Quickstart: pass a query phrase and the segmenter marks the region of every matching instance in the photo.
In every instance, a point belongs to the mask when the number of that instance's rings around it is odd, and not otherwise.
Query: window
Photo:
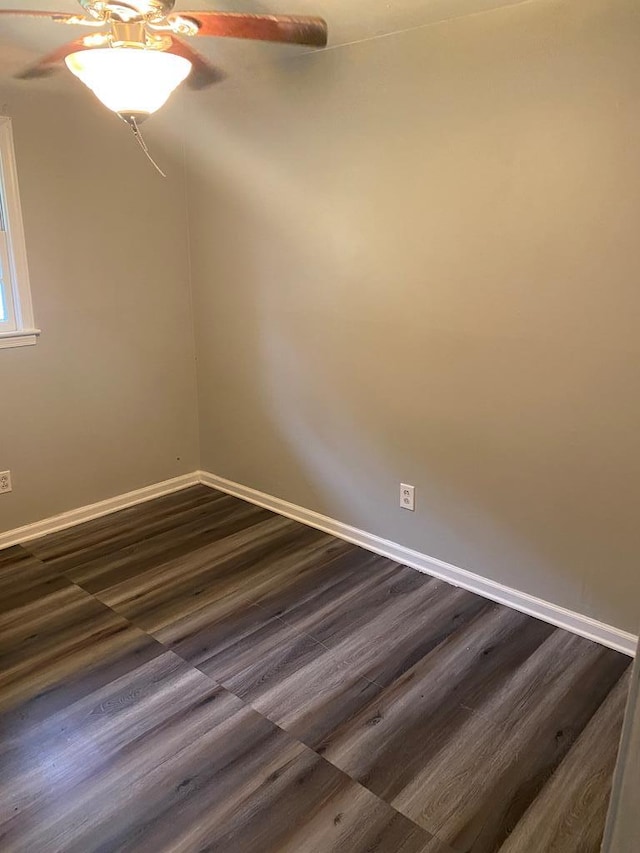
[[[0,116],[0,348],[34,344],[39,333],[34,324],[30,293],[27,262],[12,135],[11,119]]]

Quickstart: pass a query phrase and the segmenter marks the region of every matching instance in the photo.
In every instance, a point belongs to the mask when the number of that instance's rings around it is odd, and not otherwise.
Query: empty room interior
[[[15,853],[636,853],[640,850],[640,672],[634,665],[640,620],[640,374],[640,6],[636,0],[233,0],[220,9],[207,0],[4,0],[0,13],[0,852]]]

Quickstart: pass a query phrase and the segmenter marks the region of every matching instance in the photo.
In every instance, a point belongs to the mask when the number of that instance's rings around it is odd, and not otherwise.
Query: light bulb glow
[[[92,90],[102,103],[115,112],[123,114],[149,114],[154,112],[166,102],[170,94],[190,73],[192,66],[190,61],[180,56],[159,50],[138,48],[113,48],[109,47],[79,51],[66,56],[65,62],[70,71]]]

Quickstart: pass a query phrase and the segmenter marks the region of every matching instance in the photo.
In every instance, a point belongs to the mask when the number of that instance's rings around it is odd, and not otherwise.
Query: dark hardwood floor
[[[598,853],[623,715],[630,659],[615,652],[246,503],[199,486],[0,552],[0,850],[4,853],[107,853],[112,851],[262,853],[285,850],[294,853]]]

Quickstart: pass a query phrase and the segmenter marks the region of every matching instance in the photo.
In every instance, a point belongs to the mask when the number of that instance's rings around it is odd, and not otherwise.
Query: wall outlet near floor
[[[7,493],[12,491],[11,475],[10,471],[2,471],[0,474],[0,494]]]
[[[400,485],[400,506],[405,509],[412,511],[415,511],[415,486],[402,483]]]

